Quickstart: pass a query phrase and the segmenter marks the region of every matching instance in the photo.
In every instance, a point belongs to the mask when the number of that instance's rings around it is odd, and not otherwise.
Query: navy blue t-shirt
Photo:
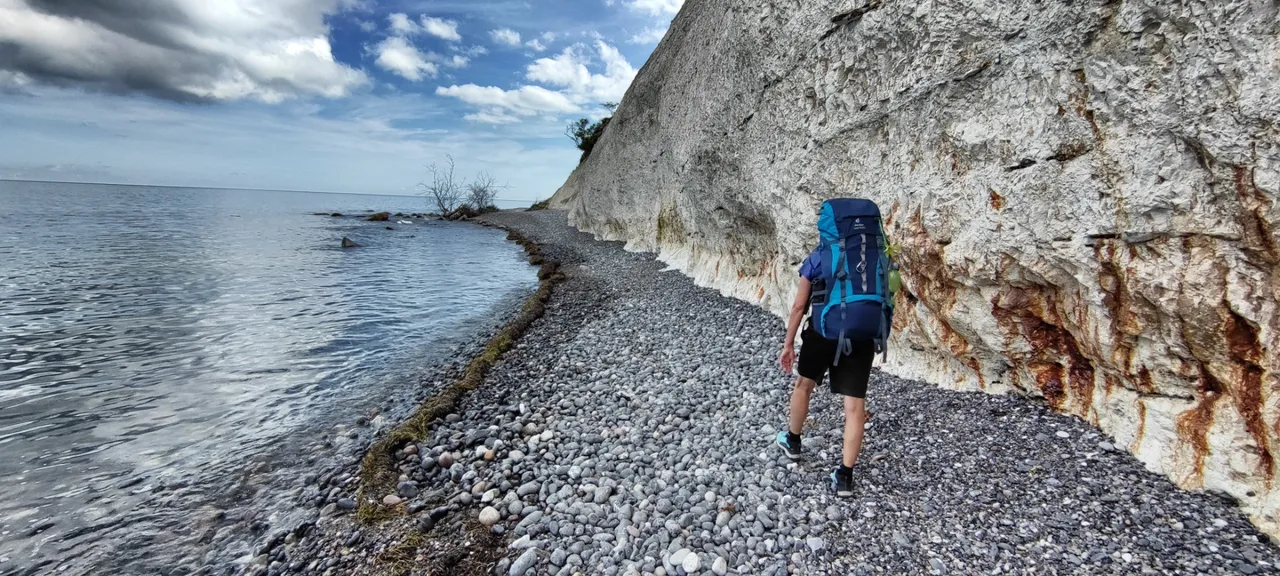
[[[823,262],[819,250],[815,249],[803,262],[799,270],[799,275],[809,280],[811,283],[821,278],[823,274]],[[818,337],[813,331],[812,318],[810,314],[805,323],[802,332],[802,339],[806,336],[811,338]]]
[[[803,262],[799,270],[799,275],[807,279],[811,282],[822,277],[822,261],[819,250],[815,249]]]

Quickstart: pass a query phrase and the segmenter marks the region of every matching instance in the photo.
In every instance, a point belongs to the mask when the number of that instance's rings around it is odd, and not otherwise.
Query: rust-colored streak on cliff
[[[1263,385],[1264,370],[1259,363],[1263,356],[1256,329],[1245,319],[1236,314],[1224,305],[1227,326],[1224,331],[1227,337],[1232,367],[1233,385],[1230,393],[1237,408],[1245,422],[1246,428],[1257,445],[1259,460],[1259,473],[1264,474],[1269,484],[1275,477],[1275,464],[1267,432],[1267,426],[1260,410],[1264,404]]]

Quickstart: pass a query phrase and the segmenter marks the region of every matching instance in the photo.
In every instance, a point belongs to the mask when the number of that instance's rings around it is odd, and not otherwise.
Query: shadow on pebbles
[[[778,319],[751,305],[722,297],[643,254],[635,254],[569,229],[561,211],[499,213],[485,217],[537,241],[567,276],[540,318],[453,415],[433,424],[431,437],[396,454],[401,475],[395,519],[363,526],[347,511],[354,503],[356,470],[326,475],[300,499],[317,508],[317,520],[272,541],[242,571],[268,574],[1070,574],[1275,574],[1278,550],[1228,502],[1215,495],[1180,491],[1077,418],[1054,414],[1038,401],[1019,397],[956,393],[874,372],[869,394],[871,421],[852,499],[837,499],[827,486],[829,471],[838,464],[842,418],[838,400],[820,389],[804,439],[805,459],[793,464],[771,442],[785,418],[791,381],[775,364],[784,328]]]

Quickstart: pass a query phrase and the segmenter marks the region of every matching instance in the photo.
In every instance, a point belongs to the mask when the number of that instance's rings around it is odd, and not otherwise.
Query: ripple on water
[[[0,246],[9,246],[0,262],[0,478],[1,570],[65,563],[66,574],[148,574],[199,558],[226,498],[265,498],[245,487],[246,478],[279,471],[292,463],[273,460],[277,446],[338,422],[348,422],[453,344],[489,323],[495,306],[535,287],[535,272],[500,232],[461,224],[420,221],[391,230],[359,219],[311,216],[312,211],[423,210],[417,198],[0,182]],[[353,251],[337,248],[344,235],[364,246]]]

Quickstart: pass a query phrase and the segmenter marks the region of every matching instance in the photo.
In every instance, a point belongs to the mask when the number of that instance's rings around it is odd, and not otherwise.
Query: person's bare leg
[[[792,434],[801,435],[803,424],[807,418],[811,396],[816,386],[816,382],[808,378],[798,377],[790,401],[789,430]]]
[[[843,439],[843,465],[851,469],[856,462],[862,447],[864,433],[865,415],[865,399],[857,398],[847,396],[843,398],[845,418],[845,425]]]

